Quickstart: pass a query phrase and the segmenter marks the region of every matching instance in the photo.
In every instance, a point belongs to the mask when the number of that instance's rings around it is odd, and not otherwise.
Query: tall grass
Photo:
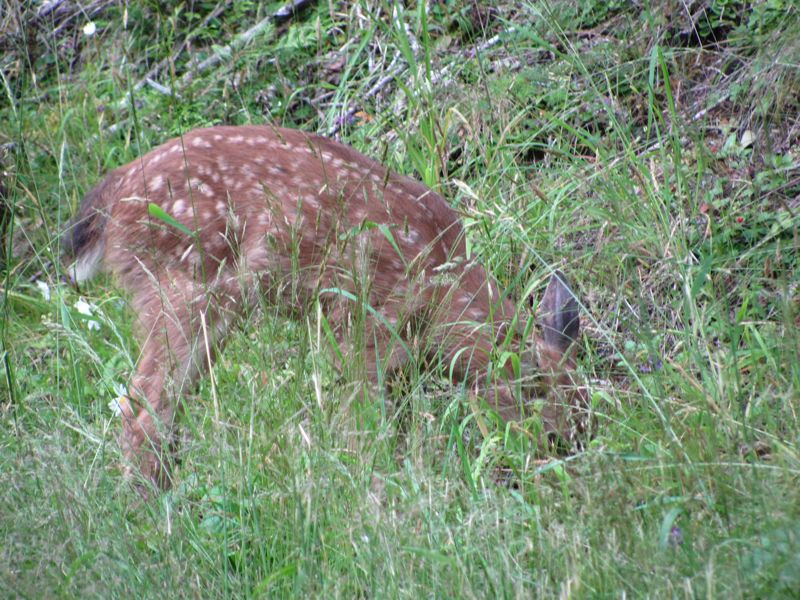
[[[620,3],[424,4],[408,8],[365,0],[313,8],[284,29],[269,28],[214,67],[183,80],[195,57],[223,51],[212,46],[258,22],[270,7],[250,3],[181,5],[171,2],[110,5],[95,17],[99,32],[85,37],[82,20],[39,22],[25,39],[6,15],[0,17],[7,58],[1,59],[0,146],[6,201],[12,210],[2,282],[0,414],[0,589],[6,597],[143,597],[586,597],[619,596],[792,597],[800,587],[798,262],[798,13],[791,3],[705,3],[705,19],[693,22],[657,7],[640,14]],[[179,481],[172,491],[144,503],[119,477],[118,424],[107,405],[130,378],[138,353],[124,299],[107,278],[78,291],[60,284],[59,233],[84,192],[107,171],[191,126],[268,121],[337,134],[360,150],[439,189],[464,218],[471,247],[525,312],[527,293],[538,299],[550,270],[562,267],[576,284],[583,302],[580,374],[591,394],[593,433],[568,455],[549,457],[533,451],[526,435],[487,421],[466,392],[445,384],[446,364],[431,373],[413,366],[379,395],[360,384],[359,355],[342,348],[344,367],[337,370],[320,310],[293,321],[266,305],[247,317],[207,377],[182,405]],[[173,93],[136,84],[160,60],[165,67],[154,76]],[[31,8],[19,4],[8,12],[29,20]],[[91,316],[76,308],[80,295],[92,302]],[[175,49],[190,38],[192,54]]]

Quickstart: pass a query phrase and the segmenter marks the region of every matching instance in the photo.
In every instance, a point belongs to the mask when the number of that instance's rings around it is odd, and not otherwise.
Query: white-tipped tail
[[[92,278],[99,271],[104,249],[104,245],[100,240],[79,255],[75,261],[69,267],[69,275],[72,282],[77,284],[82,283]]]

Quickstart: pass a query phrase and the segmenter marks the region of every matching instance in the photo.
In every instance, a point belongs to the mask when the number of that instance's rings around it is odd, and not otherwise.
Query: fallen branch
[[[369,99],[376,95],[393,80],[404,71],[408,69],[408,64],[404,62],[398,65],[396,58],[388,69],[389,73],[380,79],[364,94],[363,99]],[[338,118],[329,131],[328,136],[332,137],[341,129],[342,125],[349,123],[358,111],[360,110],[361,104],[356,104],[346,111],[345,114]]]
[[[396,65],[395,60],[389,68],[389,73],[380,79],[362,98],[361,103],[354,105],[338,118],[328,132],[329,137],[338,133],[343,125],[349,123],[357,112],[361,109],[363,101],[371,98],[376,95],[394,79],[410,67],[406,62]],[[508,35],[514,32],[512,28],[496,35],[475,47],[467,50],[467,57],[474,57],[478,54],[498,44]],[[430,82],[431,87],[436,86],[447,76],[456,63],[451,63],[431,75]],[[393,114],[400,114],[405,107],[405,99],[401,98],[393,108]],[[419,44],[411,44],[418,50]],[[418,53],[415,52],[415,60]]]
[[[191,82],[195,75],[221,63],[223,59],[244,46],[269,26],[283,24],[307,8],[315,4],[317,0],[295,0],[284,6],[259,22],[243,33],[236,36],[231,43],[199,63],[194,68],[189,70],[180,80],[181,86],[186,86]]]
[[[232,0],[226,0],[216,6],[203,20],[200,25],[187,35],[172,54],[171,56],[163,59],[150,69],[138,83],[134,85],[134,91],[137,91],[154,80],[155,76],[169,64],[174,64],[185,49],[195,38],[198,32],[202,31],[212,20],[221,15],[228,6]]]
[[[318,0],[293,0],[288,4],[282,7],[243,33],[235,37],[231,44],[196,65],[180,78],[178,88],[183,89],[191,82],[196,75],[220,63],[224,58],[245,45],[270,25],[281,25],[307,8],[315,4]],[[153,78],[169,62],[161,61],[133,86],[132,92],[138,91],[145,86],[149,86],[162,94],[179,96],[179,92],[173,88],[156,82]],[[125,124],[127,120],[120,120],[108,127],[107,131],[113,133],[118,130]],[[129,101],[133,102],[132,93],[122,98],[118,104],[118,108],[124,108]],[[169,60],[175,60],[189,42],[188,37]],[[227,3],[218,6],[206,20],[207,22],[220,13]]]

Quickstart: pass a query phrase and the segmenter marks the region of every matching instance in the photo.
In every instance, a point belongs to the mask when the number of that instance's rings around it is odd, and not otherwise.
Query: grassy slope
[[[24,40],[9,15],[31,16],[16,6],[2,17],[0,128],[6,191],[14,217],[7,240],[12,253],[2,274],[2,380],[0,384],[0,590],[25,596],[141,597],[250,595],[303,596],[699,596],[718,597],[789,596],[800,587],[800,467],[798,289],[800,35],[797,10],[789,2],[706,4],[710,11],[691,28],[682,2],[672,11],[625,11],[622,3],[503,4],[480,11],[445,1],[425,14],[411,8],[390,25],[391,8],[379,2],[325,5],[302,15],[286,31],[269,29],[187,84],[187,51],[168,59],[188,35],[198,56],[263,18],[255,3],[237,3],[214,17],[212,2],[179,12],[169,2],[107,7],[94,37],[81,34],[85,20],[39,22]],[[484,439],[462,394],[414,372],[400,395],[366,403],[361,390],[331,370],[315,314],[296,324],[271,316],[249,320],[185,408],[179,487],[145,505],[120,481],[114,437],[118,425],[106,405],[131,374],[137,352],[123,298],[102,278],[83,292],[96,304],[97,330],[75,310],[76,291],[57,285],[59,274],[47,261],[58,251],[57,233],[83,194],[106,170],[191,127],[218,123],[275,122],[326,132],[349,106],[363,111],[344,121],[341,139],[440,189],[465,216],[474,248],[516,298],[529,288],[539,293],[549,264],[569,271],[585,301],[582,372],[591,387],[597,428],[589,446],[561,461],[532,456],[523,440],[500,430]],[[124,96],[161,59],[158,82],[176,87],[180,99],[142,86],[131,108]],[[364,101],[367,90],[399,64],[405,71]],[[43,300],[35,279],[49,282],[52,299]]]

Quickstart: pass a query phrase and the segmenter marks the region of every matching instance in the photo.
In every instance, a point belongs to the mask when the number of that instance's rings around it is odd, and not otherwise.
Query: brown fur
[[[425,334],[435,355],[453,368],[454,378],[476,384],[505,420],[524,416],[526,399],[516,399],[509,384],[484,381],[493,349],[513,333],[512,348],[522,351],[524,344],[515,331],[515,308],[478,263],[467,258],[461,222],[443,198],[420,183],[398,175],[352,149],[324,138],[268,125],[199,129],[170,141],[111,173],[87,195],[67,236],[66,247],[74,260],[73,277],[78,280],[90,277],[95,261],[103,264],[131,294],[142,341],[142,355],[131,387],[132,403],[125,411],[121,445],[128,463],[161,488],[170,483],[162,448],[172,445],[176,400],[207,367],[207,356],[223,342],[228,326],[246,306],[265,296],[300,314],[318,297],[340,343],[363,346],[366,375],[374,383],[406,361],[407,333]],[[578,334],[576,302],[561,276],[553,278],[543,301],[545,333],[532,355],[526,352],[527,369],[537,371],[548,389],[574,388],[569,373],[574,367],[572,344]],[[572,427],[572,395],[552,392],[542,414],[545,432],[565,434]],[[361,304],[369,306],[361,340],[353,340],[349,317]],[[183,226],[177,227],[147,208],[152,202]]]

